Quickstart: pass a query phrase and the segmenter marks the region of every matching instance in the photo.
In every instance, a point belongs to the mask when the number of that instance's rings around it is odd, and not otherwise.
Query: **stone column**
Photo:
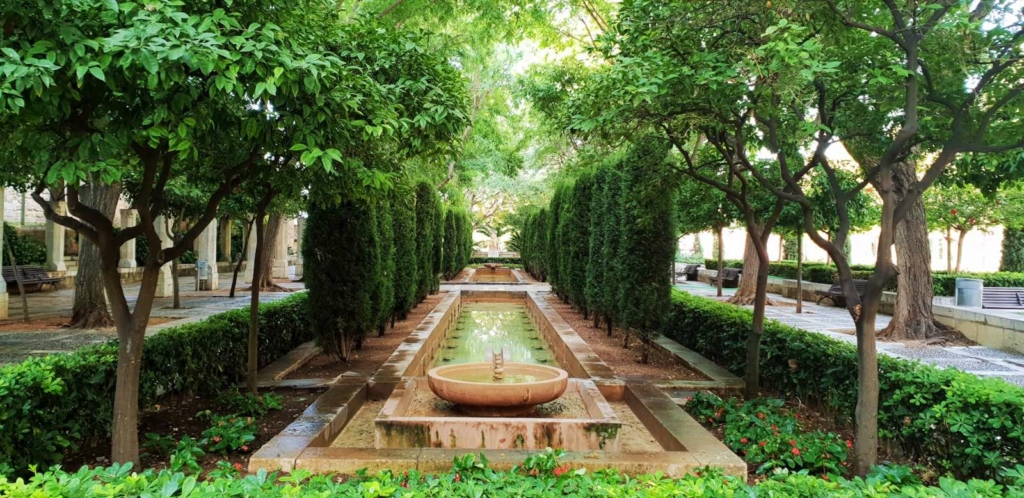
[[[4,245],[3,229],[5,200],[4,198],[5,188],[0,185],[0,267],[3,266],[6,255]],[[6,288],[6,284],[3,278],[0,278],[0,319],[8,317],[9,295]]]
[[[253,280],[253,275],[254,271],[256,250],[257,234],[255,223],[252,224],[249,235],[247,245],[246,264],[244,276],[244,282],[251,284]]]
[[[118,268],[134,268],[137,266],[136,259],[136,239],[131,239],[123,244],[120,248],[120,258],[118,264]],[[121,209],[121,223],[122,229],[137,226],[137,211],[134,209]]]
[[[296,277],[303,277],[303,267],[302,244],[303,235],[305,222],[305,218],[301,216],[297,217],[296,238],[296,252],[295,273]]]
[[[220,262],[232,262],[234,255],[231,253],[232,249],[231,244],[233,225],[233,220],[226,217],[221,225],[219,244],[221,256],[216,260]]]
[[[217,290],[219,286],[219,280],[216,257],[217,247],[217,220],[213,219],[210,223],[199,235],[195,240],[195,249],[197,260],[205,260],[209,267],[209,277],[205,286],[201,286],[199,290]]]
[[[65,228],[61,225],[47,219],[45,223],[46,263],[44,268],[48,271],[53,271],[66,272],[67,270],[64,260]],[[66,204],[63,200],[54,205],[54,211],[58,214],[63,216],[66,212]]]
[[[155,297],[173,297],[173,285],[171,265],[170,262],[166,262],[160,267],[159,271]],[[154,219],[154,226],[161,241],[160,248],[168,248],[173,246],[173,240],[169,233],[168,221],[166,217],[162,215]]]
[[[273,256],[274,257],[272,277],[275,279],[284,279],[288,278],[288,256],[287,251],[291,221],[282,217],[278,229],[278,233],[276,238]]]

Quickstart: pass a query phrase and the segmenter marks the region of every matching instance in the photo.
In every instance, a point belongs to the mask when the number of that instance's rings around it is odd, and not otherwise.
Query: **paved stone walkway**
[[[173,309],[173,298],[156,298],[150,317],[174,318],[167,322],[147,327],[147,335],[153,335],[164,329],[202,320],[212,315],[248,306],[250,301],[250,292],[237,292],[234,298],[228,298],[232,276],[221,277],[218,291],[194,292],[194,277],[181,277],[179,282],[182,308]],[[64,329],[35,331],[31,330],[6,330],[0,333],[0,364],[20,362],[26,357],[73,351],[86,346],[102,343],[116,337],[116,332],[112,329]],[[28,297],[31,318],[58,317],[70,317],[74,289],[61,289],[57,291],[30,293]],[[19,321],[21,316],[21,296],[10,295],[10,319],[0,320],[4,324]],[[261,292],[260,302],[271,302],[290,296],[291,292]],[[138,283],[125,284],[125,291],[129,296],[129,305],[134,306],[139,287]],[[277,281],[278,286],[299,290],[305,287],[301,282]],[[237,289],[247,289],[249,285],[240,283]]]
[[[1024,356],[1018,354],[981,346],[937,346],[911,347],[899,342],[878,341],[877,346],[879,351],[892,356],[929,363],[942,368],[955,368],[984,377],[998,377],[1017,385],[1024,386]],[[820,305],[805,301],[802,314],[797,314],[793,305],[770,306],[766,310],[766,317],[797,328],[821,334],[856,345],[853,320],[845,309],[832,306]],[[674,287],[691,294],[715,298],[717,288],[700,282],[680,282]],[[888,325],[891,317],[887,315],[878,315],[875,326],[880,329]],[[771,299],[786,303],[795,303],[795,300],[776,294],[769,294]],[[723,294],[730,297],[736,289],[723,289]]]

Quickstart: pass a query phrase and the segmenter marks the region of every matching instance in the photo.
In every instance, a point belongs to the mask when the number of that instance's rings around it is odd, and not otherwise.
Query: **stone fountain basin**
[[[562,396],[568,386],[568,373],[560,368],[542,365],[519,363],[505,363],[504,374],[509,379],[525,376],[534,377],[533,381],[518,383],[499,383],[486,380],[476,381],[463,379],[489,379],[493,374],[493,365],[489,363],[469,363],[435,367],[427,373],[429,388],[439,397],[462,407],[481,411],[478,409],[495,409],[495,415],[508,415],[516,409],[530,410],[537,405],[552,401]]]

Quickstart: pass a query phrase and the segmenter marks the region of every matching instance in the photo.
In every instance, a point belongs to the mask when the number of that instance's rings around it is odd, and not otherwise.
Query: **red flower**
[[[539,473],[537,469],[531,469],[529,473],[530,476],[537,476]]]
[[[852,449],[853,447],[853,442],[850,440],[846,440],[846,445],[848,449]]]
[[[799,448],[794,447],[791,452],[794,456],[799,456],[801,453],[799,449]]]
[[[789,439],[789,444],[790,442],[791,446],[794,446],[795,448],[796,444],[795,440],[791,439],[790,441]]]
[[[241,451],[245,452],[249,451],[249,449],[247,445],[243,445],[240,449],[241,449]]]
[[[408,482],[404,481],[401,484],[402,487],[405,488],[409,488],[409,486]]]
[[[761,441],[759,444],[759,446],[764,447],[766,445],[766,441]]]
[[[957,214],[957,210],[954,208],[955,209],[951,209],[951,215],[955,215]]]
[[[218,436],[214,436],[213,439],[214,443],[219,443],[221,440],[222,439]]]
[[[234,467],[237,471],[241,472],[243,468],[241,464],[239,463],[235,463]]]
[[[828,481],[829,481],[829,478],[827,474],[823,474],[822,477],[823,480]]]
[[[778,430],[776,425],[775,424],[771,424],[771,430],[776,431]]]
[[[741,438],[740,442],[743,444],[747,444],[748,442],[748,438],[744,437],[745,438]]]
[[[553,470],[553,472],[556,477],[560,476],[564,474],[569,471],[569,466],[567,465],[563,465],[565,466],[558,467]]]
[[[458,483],[459,482],[461,481],[461,477],[459,473],[456,473],[454,477],[454,482]]]
[[[765,417],[764,413],[758,412],[757,416],[758,418],[763,420]]]

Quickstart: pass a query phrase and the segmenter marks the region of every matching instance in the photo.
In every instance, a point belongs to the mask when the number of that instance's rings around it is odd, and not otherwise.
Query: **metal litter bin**
[[[967,278],[957,278],[955,282],[955,301],[957,306],[981,308],[982,304],[982,296],[984,287],[983,280]]]
[[[210,268],[208,262],[204,260],[197,260],[195,266],[196,270],[197,290],[212,290],[210,278]]]

